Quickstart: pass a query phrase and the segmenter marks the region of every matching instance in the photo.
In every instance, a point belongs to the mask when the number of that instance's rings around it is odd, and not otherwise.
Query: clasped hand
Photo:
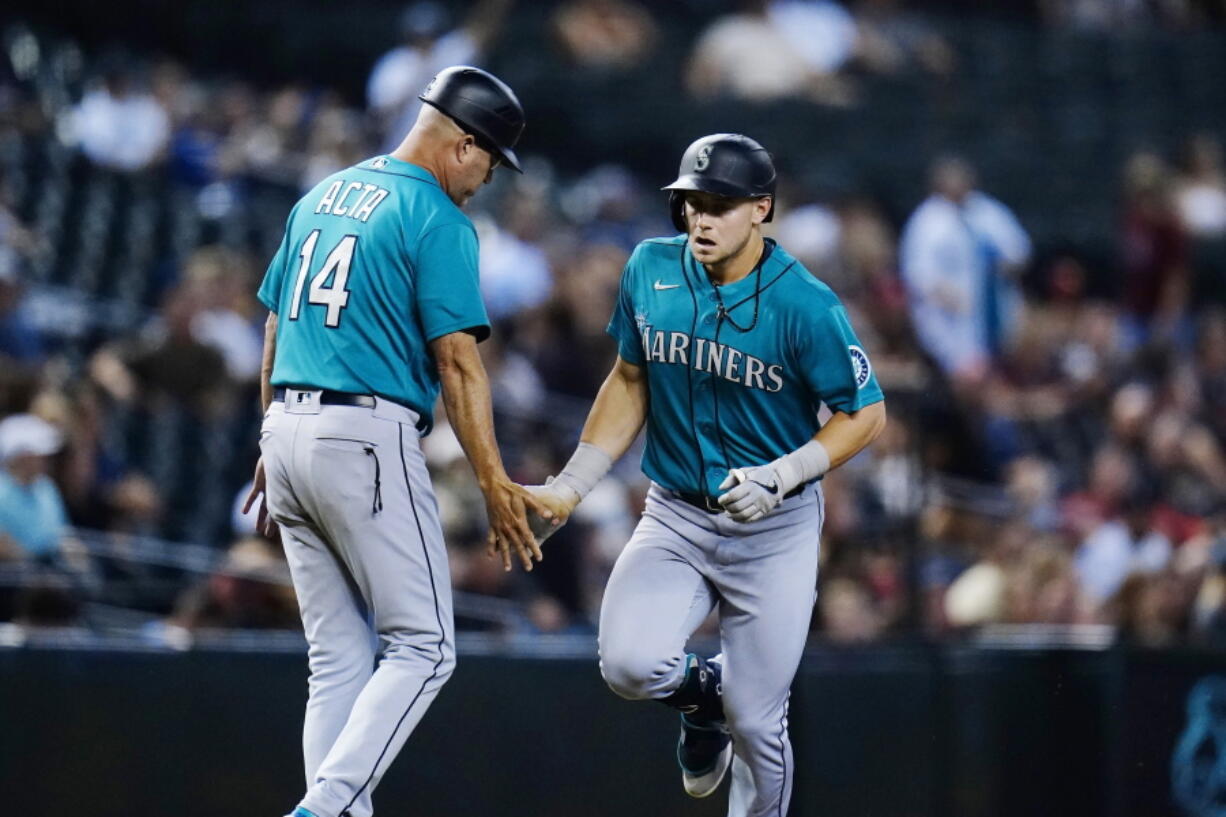
[[[558,482],[551,475],[543,485],[524,486],[526,490],[534,496],[540,504],[546,508],[552,516],[548,517],[538,514],[530,514],[528,520],[538,547],[567,522],[580,498],[575,491]]]
[[[718,488],[726,493],[722,493],[717,500],[731,518],[739,522],[751,522],[763,518],[774,510],[781,503],[783,492],[780,488],[780,481],[774,469],[768,465],[755,467],[732,469]]]
[[[492,557],[501,556],[505,570],[510,571],[512,567],[512,553],[517,554],[526,572],[533,570],[534,559],[538,563],[543,557],[539,546],[540,541],[534,533],[533,520],[545,520],[545,524],[552,524],[554,516],[550,506],[538,499],[530,489],[503,478],[484,490],[490,528],[487,540],[487,554]]]

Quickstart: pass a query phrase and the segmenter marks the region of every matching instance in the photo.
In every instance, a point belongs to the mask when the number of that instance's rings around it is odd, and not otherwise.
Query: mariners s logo
[[[710,161],[710,157],[713,146],[708,144],[702,147],[699,151],[695,160],[694,169],[697,172],[703,172],[708,168]]]
[[[1171,777],[1174,798],[1190,817],[1226,817],[1226,677],[1212,676],[1200,680],[1189,694],[1187,706],[1187,725],[1175,749],[1172,759]]]

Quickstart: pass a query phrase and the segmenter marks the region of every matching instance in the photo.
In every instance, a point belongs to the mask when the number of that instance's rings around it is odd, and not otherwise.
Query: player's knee
[[[609,687],[619,696],[631,700],[637,700],[656,697],[662,692],[669,679],[673,674],[675,661],[664,660],[632,651],[609,650],[602,652],[600,664],[602,676]]]
[[[381,662],[398,662],[416,667],[422,674],[428,674],[440,684],[450,677],[455,667],[455,650],[449,639],[439,639],[437,635],[426,637],[421,634],[404,633],[387,636],[381,658]]]
[[[454,671],[456,664],[454,649],[449,645],[445,645],[438,664],[434,671],[434,674],[438,684],[446,683],[451,677]]]
[[[602,661],[601,666],[602,675],[609,688],[620,697],[630,700],[640,700],[648,697],[646,686],[642,678],[621,665],[611,665]]]

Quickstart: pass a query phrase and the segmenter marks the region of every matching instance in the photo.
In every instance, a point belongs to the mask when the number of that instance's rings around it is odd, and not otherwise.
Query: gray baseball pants
[[[800,662],[815,601],[820,532],[824,511],[820,488],[816,483],[782,504],[768,517],[751,523],[738,523],[725,514],[710,514],[677,499],[656,484],[650,488],[643,517],[615,565],[602,602],[599,633],[601,671],[607,683],[619,695],[632,700],[665,698],[679,687],[683,679],[686,641],[712,610],[717,608],[723,665],[722,700],[734,747],[728,817],[784,817],[794,782],[793,756],[786,725],[789,689]]]
[[[371,793],[455,666],[453,615],[448,563],[436,504],[416,430],[417,415],[406,408],[377,398],[375,408],[319,405],[319,392],[289,389],[284,403],[274,403],[265,417],[261,437],[269,509],[281,532],[309,647],[309,695],[304,719],[303,742],[307,792],[300,805],[321,817],[370,817]]]

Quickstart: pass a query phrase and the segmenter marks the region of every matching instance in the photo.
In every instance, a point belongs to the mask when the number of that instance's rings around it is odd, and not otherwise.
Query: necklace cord
[[[726,307],[720,291],[722,287],[712,284],[718,301],[717,322],[726,320],[732,328],[741,333],[746,333],[754,329],[759,319],[760,297],[762,289],[761,282],[762,267],[770,254],[769,247],[765,247],[762,255],[754,269],[755,281],[754,293],[743,298],[735,303],[730,307]],[[754,299],[754,308],[752,320],[748,326],[741,326],[731,316],[730,312],[750,300]]]

